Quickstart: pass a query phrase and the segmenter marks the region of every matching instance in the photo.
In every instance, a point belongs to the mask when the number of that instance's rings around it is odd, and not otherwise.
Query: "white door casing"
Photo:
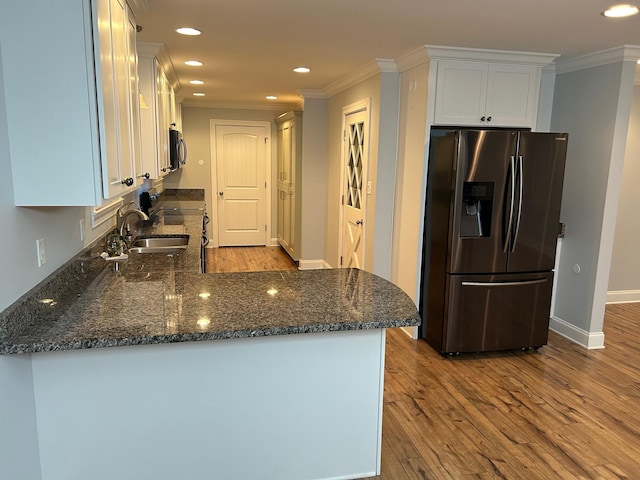
[[[344,268],[355,268],[364,269],[365,231],[364,225],[366,206],[366,189],[368,169],[369,115],[368,101],[351,105],[343,109],[343,133],[344,143],[342,161],[342,198],[340,252],[340,266]]]
[[[212,183],[214,200],[217,204],[217,245],[223,246],[268,245],[267,184],[267,176],[270,142],[270,127],[263,122],[230,122],[225,124],[212,121],[214,167],[212,171],[214,177]]]

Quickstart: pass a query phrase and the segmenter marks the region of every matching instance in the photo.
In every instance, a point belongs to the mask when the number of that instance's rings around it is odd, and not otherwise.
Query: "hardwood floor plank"
[[[588,351],[551,331],[548,345],[536,351],[463,355],[445,359],[422,340],[413,340],[395,328],[387,331],[383,440],[389,444],[382,456],[383,473],[376,479],[395,480],[399,464],[410,478],[446,479],[457,478],[500,478],[533,480],[560,479],[603,479],[640,478],[640,304],[607,305],[605,321],[606,349]],[[395,467],[394,473],[383,470],[387,460]]]
[[[207,273],[243,272],[256,271],[291,270],[296,270],[298,267],[284,251],[279,247],[220,247],[214,248],[206,249],[207,261]]]

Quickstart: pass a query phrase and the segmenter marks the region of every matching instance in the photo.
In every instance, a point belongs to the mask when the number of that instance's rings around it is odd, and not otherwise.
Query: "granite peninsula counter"
[[[37,447],[30,457],[39,459],[43,480],[113,480],[199,478],[304,480],[362,478],[380,473],[385,339],[386,328],[420,324],[414,303],[395,285],[370,273],[355,269],[209,274],[197,274],[202,212],[195,203],[160,211],[146,233],[189,233],[191,243],[185,252],[169,256],[162,254],[133,254],[117,267],[99,258],[100,245],[82,253],[0,314],[0,348],[8,365],[28,363],[33,395],[30,425],[37,430]]]

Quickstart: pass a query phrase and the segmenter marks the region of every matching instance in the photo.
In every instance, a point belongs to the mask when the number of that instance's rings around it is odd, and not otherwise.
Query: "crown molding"
[[[545,53],[510,51],[443,46],[429,45],[424,45],[429,59],[460,60],[469,60],[491,62],[529,64],[544,66],[553,62],[560,55]]]
[[[429,61],[429,58],[426,45],[423,45],[402,55],[396,59],[396,63],[400,72],[403,72]]]
[[[210,100],[185,98],[181,104],[183,107],[196,108],[230,109],[231,110],[251,110],[272,111],[280,113],[284,111],[295,110],[302,110],[302,101],[289,103],[281,102],[276,103],[270,102],[268,104],[262,103],[256,103],[226,102]]]
[[[640,46],[628,45],[624,45],[612,48],[565,59],[561,58],[556,61],[556,73],[561,74],[604,65],[618,62],[629,61],[637,61],[640,57]]]
[[[302,89],[295,92],[298,93],[301,97],[305,98],[314,99],[323,99],[327,98],[327,96],[324,90],[320,89]]]
[[[379,73],[398,73],[398,69],[395,61],[391,59],[381,59],[377,58],[367,63],[357,70],[350,74],[329,85],[323,90],[326,97],[330,97],[339,93]]]

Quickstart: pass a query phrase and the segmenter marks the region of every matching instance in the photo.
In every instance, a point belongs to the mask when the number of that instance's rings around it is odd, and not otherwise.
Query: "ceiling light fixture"
[[[203,85],[205,82],[201,80],[192,80],[188,83],[195,85]]]
[[[272,95],[267,95],[265,98],[268,100],[275,100],[279,97]]]
[[[297,67],[293,69],[294,72],[299,73],[308,73],[311,71],[310,68],[304,67]]]
[[[199,61],[195,60],[188,60],[184,62],[186,64],[184,65],[192,66],[196,67],[203,66],[203,63]]]
[[[183,35],[196,36],[201,34],[201,31],[198,30],[190,27],[182,27],[177,29],[176,28],[176,32]]]
[[[639,13],[639,9],[636,5],[626,4],[619,4],[610,7],[601,13],[603,15],[612,18],[619,18],[631,16]]]
[[[205,96],[205,93],[199,92],[195,92],[191,95],[196,96],[202,97]]]

